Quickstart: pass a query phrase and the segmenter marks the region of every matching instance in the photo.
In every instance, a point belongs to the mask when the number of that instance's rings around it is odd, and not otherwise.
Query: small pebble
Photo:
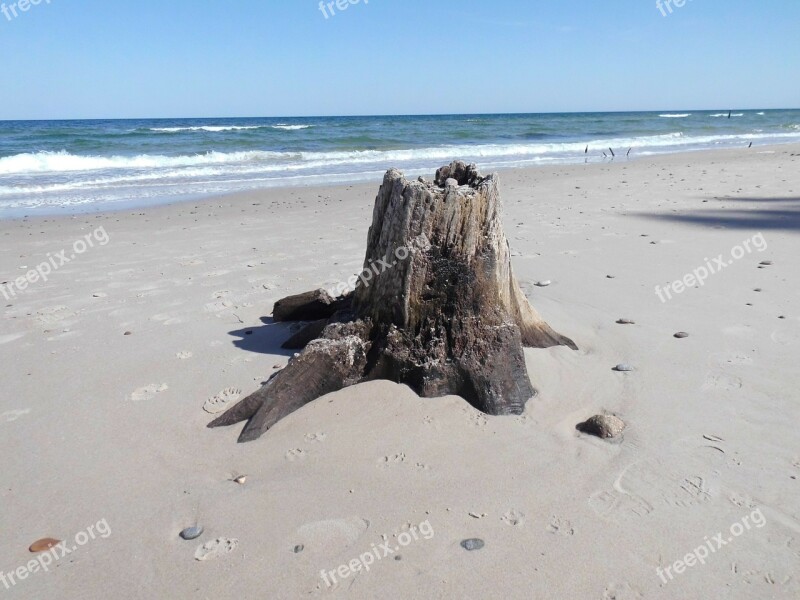
[[[773,261],[762,261],[760,264],[760,265],[765,266],[771,266],[774,264]]]
[[[614,279],[617,277],[613,275],[607,275],[606,278],[610,279]]]
[[[754,291],[757,292],[761,292],[763,291],[762,288],[755,288]]]
[[[241,475],[243,476],[236,477],[233,481],[238,484],[243,485],[245,484],[247,480],[247,476],[245,475]]]
[[[632,320],[626,319],[619,319],[617,322],[617,324],[626,325],[633,325],[636,323]]]
[[[122,335],[129,336],[133,334],[131,333],[133,332],[127,331]]]
[[[468,551],[473,551],[482,549],[485,545],[484,541],[480,539],[476,538],[466,539],[461,542],[461,546]]]
[[[630,365],[625,363],[621,363],[614,367],[614,370],[620,372],[630,372],[634,370],[634,368]]]
[[[51,548],[57,546],[62,541],[51,538],[43,538],[33,543],[29,548],[29,552],[33,553],[37,553],[45,551]]]
[[[679,332],[675,334],[674,333],[674,337],[678,339],[684,339],[689,337],[689,334],[685,332]]]
[[[402,560],[402,556],[400,555],[396,555],[393,560],[400,561]]]
[[[301,544],[294,546],[293,551],[296,555],[297,554],[301,553],[304,549],[304,545]]]
[[[179,534],[181,538],[188,541],[196,539],[202,535],[205,529],[201,526],[193,526],[185,529]]]
[[[540,281],[535,283],[536,286],[539,287],[547,287],[551,285],[553,283],[549,280],[544,280],[546,281]]]

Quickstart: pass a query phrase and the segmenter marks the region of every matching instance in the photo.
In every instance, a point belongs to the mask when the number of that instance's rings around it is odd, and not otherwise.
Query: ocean
[[[409,175],[432,174],[435,168],[456,158],[478,163],[483,172],[499,168],[613,160],[608,149],[612,148],[618,161],[656,154],[713,148],[746,147],[800,141],[800,110],[744,110],[724,111],[345,117],[178,119],[48,121],[0,121],[0,217],[89,211],[143,206],[258,188],[353,182],[377,179],[390,167],[398,167]]]

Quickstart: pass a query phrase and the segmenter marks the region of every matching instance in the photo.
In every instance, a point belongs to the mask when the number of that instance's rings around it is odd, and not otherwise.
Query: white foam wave
[[[307,129],[314,126],[310,125],[291,125],[277,124],[279,125],[270,126],[274,129],[285,130],[300,130]]]
[[[314,127],[311,125],[294,125],[279,124],[275,125],[263,125],[241,126],[230,125],[208,126],[175,127],[153,128],[147,129],[152,132],[163,133],[196,132],[196,131],[215,132],[240,131],[266,129],[291,130],[299,130]]]
[[[732,117],[743,117],[745,113],[729,113],[725,112],[727,113],[718,113],[710,115],[710,117],[717,118],[721,118],[725,117],[726,119],[729,115]],[[759,113],[762,114],[763,116],[763,113]]]
[[[154,128],[150,128],[149,131],[163,133],[174,133],[188,131],[224,132],[225,131],[254,130],[261,129],[265,126],[194,126],[192,127],[176,127]]]
[[[7,184],[0,188],[2,195],[63,190],[79,187],[109,186],[164,181],[186,182],[206,177],[216,178],[230,174],[242,176],[312,172],[336,172],[343,168],[374,169],[396,166],[404,168],[436,164],[456,156],[483,163],[561,160],[582,155],[587,142],[592,150],[615,148],[661,152],[688,146],[701,147],[714,147],[721,144],[761,140],[798,140],[800,125],[795,125],[793,133],[754,133],[735,135],[688,136],[680,132],[661,135],[626,138],[605,138],[576,142],[525,144],[456,145],[411,149],[334,151],[328,152],[277,152],[273,151],[211,152],[204,154],[173,156],[153,155],[123,156],[87,156],[70,154],[64,151],[21,154],[0,158],[0,184]],[[20,176],[28,180],[15,181]]]
[[[660,114],[659,117],[664,118],[685,118],[691,116],[691,113],[681,113],[679,114]]]
[[[261,160],[278,160],[292,157],[297,154],[260,151],[224,153],[219,152],[171,157],[160,155],[116,156],[85,156],[69,154],[65,151],[26,153],[0,158],[0,175],[9,174],[42,173],[88,171],[114,169],[146,169],[220,164]]]

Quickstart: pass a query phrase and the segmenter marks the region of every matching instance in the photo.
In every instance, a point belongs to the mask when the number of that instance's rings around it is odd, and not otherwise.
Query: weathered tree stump
[[[353,293],[334,299],[322,289],[279,301],[274,310],[275,320],[313,320],[286,343],[289,348],[306,348],[260,389],[209,424],[210,428],[248,421],[239,439],[240,443],[257,439],[280,419],[321,396],[364,381],[384,379],[407,385],[424,398],[458,394],[479,410],[492,415],[522,414],[527,401],[536,394],[527,375],[523,347],[545,348],[563,344],[577,350],[573,341],[553,331],[532,308],[513,275],[508,242],[503,230],[496,174],[482,177],[475,166],[455,162],[438,170],[434,181],[407,181],[399,171],[388,170],[376,199],[363,271]]]

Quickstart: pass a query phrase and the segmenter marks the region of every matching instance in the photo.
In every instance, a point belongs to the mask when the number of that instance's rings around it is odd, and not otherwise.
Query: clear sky
[[[11,21],[0,11],[0,119],[273,116],[652,110],[800,107],[800,0],[689,0],[663,15],[653,0],[368,0],[325,18],[316,0],[42,0],[23,13],[18,5],[28,0],[3,0]]]

